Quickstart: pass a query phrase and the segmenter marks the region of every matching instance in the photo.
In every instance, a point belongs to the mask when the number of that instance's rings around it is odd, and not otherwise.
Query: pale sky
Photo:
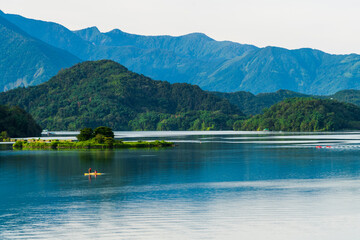
[[[331,53],[342,54],[355,53],[360,54],[360,1],[354,0],[220,0],[95,0],[0,0],[0,9],[6,13],[18,14],[29,18],[57,22],[72,30],[96,26],[103,32],[117,28],[126,32],[144,35],[170,35],[177,36],[194,32],[202,32],[217,40],[226,40],[255,45],[260,47],[269,46],[277,46],[292,49],[307,47],[319,49]]]

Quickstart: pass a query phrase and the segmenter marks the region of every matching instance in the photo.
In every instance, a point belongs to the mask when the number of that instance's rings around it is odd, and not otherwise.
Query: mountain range
[[[309,94],[328,95],[344,89],[360,89],[360,56],[355,54],[345,55],[334,55],[311,49],[288,50],[283,48],[273,47],[259,48],[255,46],[225,41],[216,41],[201,33],[195,33],[177,37],[167,36],[144,36],[126,33],[117,29],[104,33],[100,32],[96,27],[75,31],[70,30],[60,24],[30,19],[17,15],[0,13],[0,17],[10,22],[33,39],[58,49],[57,51],[62,57],[63,65],[81,60],[88,60],[111,59],[122,64],[130,70],[158,80],[165,80],[171,83],[180,82],[195,84],[206,90],[224,92],[247,91],[255,94],[263,92],[271,92],[283,89]],[[14,73],[4,71],[0,80],[2,84],[7,86],[0,89],[4,90],[21,85],[16,77],[8,77]],[[32,80],[27,80],[25,85],[34,85],[47,80],[44,73],[41,78],[36,76],[36,70],[32,76]],[[16,59],[24,50],[19,49],[17,53],[7,52],[9,58]],[[8,34],[2,34],[1,45],[10,41]],[[46,65],[42,69],[53,74],[56,71]],[[57,71],[64,67],[61,64],[57,64]],[[36,62],[28,63],[36,69]],[[49,61],[55,61],[54,58],[48,58]],[[39,57],[35,52],[33,58]]]
[[[12,23],[8,21],[0,15],[0,91],[5,91],[20,86],[36,85],[46,81],[58,72],[61,68],[65,68],[81,61],[80,59],[68,52],[52,46],[31,36]]]

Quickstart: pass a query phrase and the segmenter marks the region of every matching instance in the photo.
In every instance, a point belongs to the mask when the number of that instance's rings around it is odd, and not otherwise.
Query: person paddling
[[[88,170],[89,175],[90,174],[92,169],[90,167]]]

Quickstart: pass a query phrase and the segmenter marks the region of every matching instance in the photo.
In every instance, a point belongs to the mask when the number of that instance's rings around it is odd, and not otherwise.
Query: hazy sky
[[[194,32],[202,32],[217,40],[225,40],[256,45],[260,47],[269,46],[278,46],[292,49],[306,47],[315,48],[331,53],[360,53],[360,1],[354,0],[245,0],[96,0],[0,0],[0,9],[5,12],[18,14],[31,18],[56,22],[74,30],[92,26],[96,26],[102,31],[108,31],[115,28],[131,33],[146,35],[172,35],[176,36]]]

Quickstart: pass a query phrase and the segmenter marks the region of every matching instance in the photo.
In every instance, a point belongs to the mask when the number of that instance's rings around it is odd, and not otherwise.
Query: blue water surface
[[[186,134],[169,133],[165,136],[142,136],[141,139],[166,139],[176,141],[177,147],[161,149],[42,151],[15,151],[1,145],[0,156],[0,239],[24,238],[47,239],[51,238],[68,239],[78,238],[133,239],[340,239],[355,239],[360,233],[356,226],[360,225],[360,135],[356,133],[330,133],[325,135],[261,134],[226,133]],[[95,178],[83,176],[89,167],[105,174]],[[139,136],[125,135],[126,140],[138,140]],[[317,144],[323,148],[317,149]]]

